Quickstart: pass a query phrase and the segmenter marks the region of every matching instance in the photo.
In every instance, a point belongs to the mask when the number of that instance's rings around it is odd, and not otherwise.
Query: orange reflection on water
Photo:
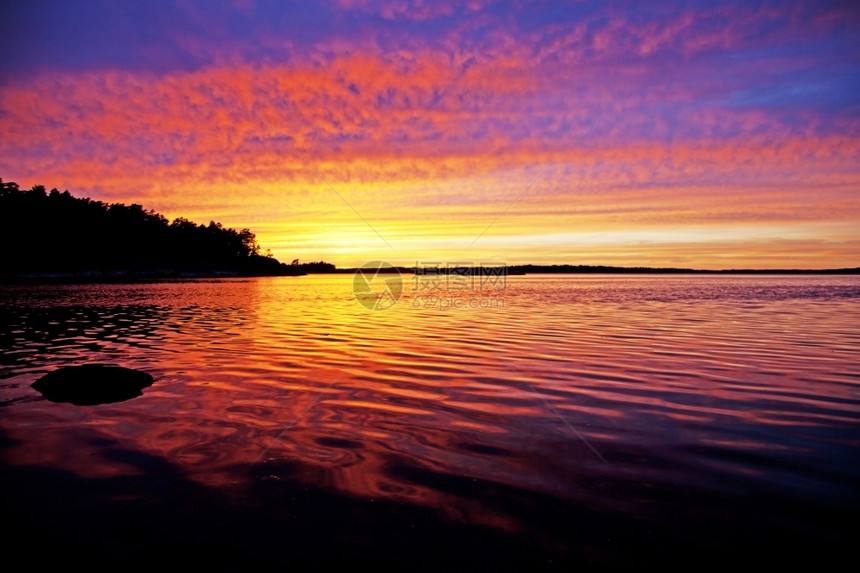
[[[86,478],[105,478],[169,470],[213,488],[244,488],[254,479],[290,479],[364,499],[390,500],[433,508],[450,518],[515,530],[517,519],[468,493],[471,482],[609,504],[617,503],[583,486],[583,476],[599,480],[645,472],[643,460],[699,470],[648,475],[648,480],[699,483],[693,474],[743,466],[742,475],[766,478],[793,456],[821,451],[817,463],[828,466],[830,452],[853,442],[827,438],[857,424],[860,400],[857,363],[860,285],[854,277],[509,277],[504,308],[421,311],[409,304],[417,295],[407,281],[403,300],[389,311],[371,312],[355,302],[349,275],[36,288],[7,294],[15,309],[9,322],[21,338],[5,348],[2,430],[8,441],[6,463],[63,469]],[[157,381],[139,399],[84,409],[40,400],[28,385],[49,369],[83,362],[108,362],[149,371]],[[725,449],[733,449],[745,462],[723,460]]]

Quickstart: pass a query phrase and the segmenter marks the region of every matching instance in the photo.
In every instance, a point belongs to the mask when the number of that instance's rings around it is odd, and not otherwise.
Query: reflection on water
[[[855,515],[860,507],[860,360],[860,281],[857,277],[761,276],[615,276],[509,276],[507,289],[482,294],[505,299],[496,308],[429,308],[407,278],[402,300],[388,311],[371,312],[354,301],[351,276],[320,276],[117,285],[5,286],[0,294],[0,418],[5,466],[61,472],[76,479],[110,480],[169,471],[207,491],[241,493],[247,506],[262,486],[269,495],[284,495],[272,485],[281,482],[351,499],[430,511],[442,522],[512,533],[555,555],[600,562],[623,558],[576,520],[589,519],[598,532],[634,543],[642,531],[655,544],[679,536],[692,546],[721,547],[740,518],[752,529],[792,533],[839,544],[845,535],[829,520],[831,510]],[[84,408],[46,402],[29,385],[57,367],[95,361],[149,371],[157,382],[134,401]]]

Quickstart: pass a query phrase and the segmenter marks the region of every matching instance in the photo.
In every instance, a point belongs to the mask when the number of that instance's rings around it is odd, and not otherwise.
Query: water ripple
[[[682,487],[735,492],[780,492],[790,498],[825,503],[859,499],[860,471],[860,281],[855,277],[552,277],[509,277],[502,308],[439,311],[413,308],[418,293],[407,287],[403,301],[387,312],[367,312],[351,298],[351,276],[314,276],[297,278],[170,282],[128,285],[2,287],[0,346],[0,407],[9,463],[61,468],[84,476],[115,475],[138,470],[109,456],[99,442],[79,439],[96,431],[103,441],[164,458],[198,480],[213,485],[240,481],[238,467],[267,463],[266,479],[279,480],[278,466],[295,478],[362,498],[387,499],[432,507],[452,518],[516,530],[517,518],[468,492],[463,478],[603,508],[657,516],[652,492]],[[84,410],[40,401],[28,385],[53,368],[86,362],[105,362],[148,371],[157,382],[136,400]]]

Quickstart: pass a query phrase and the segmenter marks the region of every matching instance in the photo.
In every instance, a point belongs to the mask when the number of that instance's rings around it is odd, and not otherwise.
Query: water
[[[461,284],[458,291],[404,277],[404,296],[390,309],[371,312],[356,302],[351,274],[301,277],[204,280],[114,285],[0,286],[0,435],[5,513],[17,532],[8,546],[59,545],[66,554],[111,562],[134,551],[139,559],[181,555],[190,563],[323,566],[363,563],[413,569],[490,567],[560,569],[580,564],[680,563],[694,558],[835,559],[849,550],[860,502],[860,276],[516,276],[482,290]],[[137,368],[153,374],[156,383],[132,401],[88,407],[47,402],[29,384],[56,367],[95,362]]]

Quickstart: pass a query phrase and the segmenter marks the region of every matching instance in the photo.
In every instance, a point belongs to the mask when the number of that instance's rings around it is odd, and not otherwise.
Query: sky
[[[554,263],[707,268],[840,268],[860,266],[860,5],[854,2],[631,2],[352,0],[285,2],[250,0],[191,2],[9,2],[0,7],[0,177],[26,188],[39,184],[107,202],[137,203],[168,216],[253,230],[262,247],[281,260],[325,260],[343,268],[378,259],[405,266],[420,263]]]

